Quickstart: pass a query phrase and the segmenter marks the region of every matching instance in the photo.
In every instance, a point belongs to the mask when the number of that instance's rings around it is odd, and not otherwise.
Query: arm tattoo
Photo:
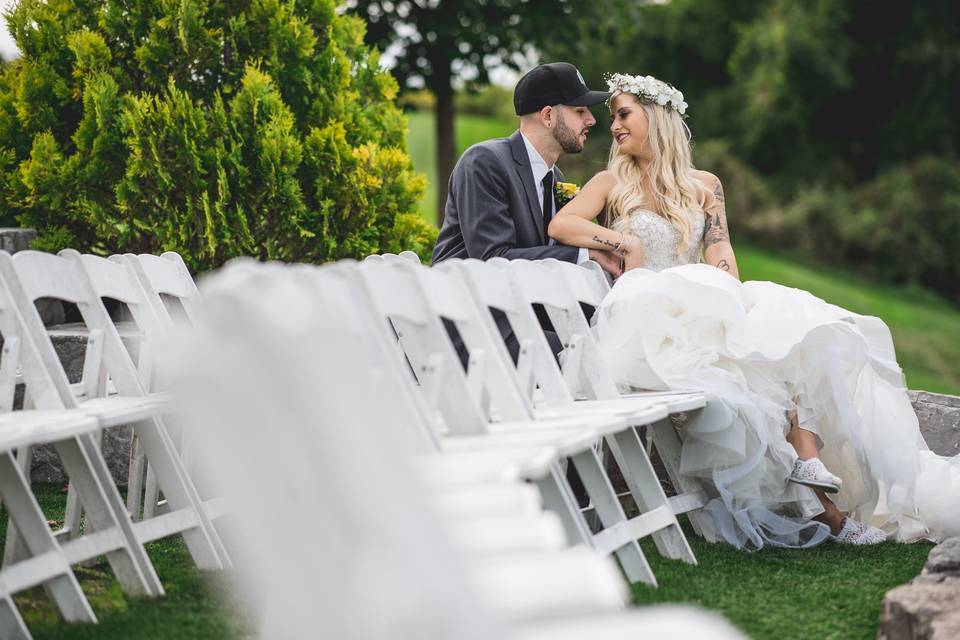
[[[611,251],[619,247],[618,243],[614,243],[607,240],[602,239],[598,236],[594,235],[592,239],[595,242],[609,248]]]
[[[728,263],[726,259],[721,259],[716,266],[716,267],[721,269],[725,271],[729,271],[730,269],[729,263]]]
[[[725,200],[721,183],[718,180],[713,193],[713,198],[710,206],[706,210],[706,219],[704,233],[704,246],[707,247],[720,242],[729,242],[730,238],[728,233],[725,209]]]

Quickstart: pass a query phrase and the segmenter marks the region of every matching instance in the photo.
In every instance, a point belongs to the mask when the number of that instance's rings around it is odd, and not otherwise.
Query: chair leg
[[[131,453],[128,477],[127,508],[135,522],[142,519],[142,505],[144,485],[145,461],[139,438],[134,434],[131,441]]]
[[[664,506],[670,511],[672,524],[651,534],[661,555],[693,564],[697,563],[692,550],[675,516],[635,428],[615,435],[610,443],[610,449],[621,470],[625,481],[642,514]]]
[[[134,430],[141,442],[148,463],[156,475],[157,482],[170,508],[170,513],[184,510],[195,513],[197,524],[181,531],[196,566],[201,569],[219,569],[232,567],[229,556],[216,530],[208,517],[198,494],[185,470],[161,421],[157,419],[149,419],[134,424]],[[149,521],[146,519],[137,526],[146,529]]]
[[[653,442],[659,454],[670,481],[678,493],[688,493],[704,495],[703,487],[695,480],[684,477],[679,473],[682,443],[669,419],[663,419],[650,426],[653,438]],[[710,542],[719,541],[704,532],[712,530],[700,523],[705,516],[698,510],[686,512],[691,525],[696,533]],[[701,415],[705,408],[697,411]]]
[[[551,468],[550,475],[536,481],[539,490],[545,507],[558,515],[567,533],[568,541],[572,544],[583,544],[592,547],[592,533],[580,509],[577,501],[567,483],[564,472],[558,463]]]
[[[160,596],[165,592],[143,546],[137,539],[128,513],[110,474],[105,461],[92,435],[86,435],[55,443],[55,447],[77,491],[85,511],[87,528],[93,532],[117,529],[122,539],[122,545],[105,554],[114,574],[126,592],[135,595]]]
[[[594,539],[604,541],[604,546],[612,547],[628,580],[632,583],[643,582],[656,586],[656,579],[636,539],[631,533],[626,515],[594,449],[589,450],[576,454],[572,459],[604,528]]]
[[[27,556],[27,549],[14,523],[8,523],[5,543],[3,561],[3,566],[9,566]],[[24,477],[30,478],[31,476],[33,453],[32,447],[28,445],[18,449],[16,457],[17,466]]]
[[[4,594],[0,599],[0,638],[12,640],[33,640],[10,595]]]
[[[15,523],[23,533],[23,538],[27,551],[23,563],[44,555],[45,561],[37,563],[48,577],[35,582],[25,581],[23,587],[42,584],[62,619],[69,622],[96,622],[96,618],[68,562],[48,525],[40,507],[30,489],[29,483],[11,454],[3,451],[0,455],[0,492],[9,515],[9,523]],[[16,637],[20,629],[25,630],[25,626],[10,598],[10,594],[5,594],[0,601],[0,638]],[[0,575],[10,570],[15,565],[7,565]]]
[[[143,494],[143,519],[148,519],[157,515],[157,509],[159,498],[159,489],[155,472],[152,466],[147,461],[146,468],[146,479],[145,488]]]

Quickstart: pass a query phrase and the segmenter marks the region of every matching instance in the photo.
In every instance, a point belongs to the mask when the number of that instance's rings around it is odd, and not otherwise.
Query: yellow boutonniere
[[[562,182],[556,182],[554,189],[554,193],[556,205],[558,210],[575,197],[580,192],[580,188],[576,183]]]

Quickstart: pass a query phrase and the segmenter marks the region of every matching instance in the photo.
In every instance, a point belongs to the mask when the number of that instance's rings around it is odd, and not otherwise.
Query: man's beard
[[[552,130],[552,134],[554,138],[560,145],[564,153],[570,154],[579,153],[583,150],[583,144],[580,142],[579,137],[572,129],[565,125],[562,119],[558,119],[557,123],[557,127]]]

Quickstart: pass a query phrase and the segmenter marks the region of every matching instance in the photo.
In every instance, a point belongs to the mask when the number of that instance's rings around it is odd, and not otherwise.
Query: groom
[[[592,258],[615,277],[621,274],[620,258],[607,251],[581,249],[551,242],[545,230],[556,211],[553,186],[564,177],[555,165],[561,154],[582,152],[588,131],[596,122],[588,107],[606,100],[611,94],[589,90],[579,72],[572,64],[560,62],[539,65],[520,79],[514,91],[514,108],[520,119],[520,128],[509,137],[483,141],[467,149],[458,162],[450,178],[443,225],[432,255],[434,264],[449,258],[560,259],[578,264]],[[497,323],[515,361],[519,346],[504,315],[496,311]],[[563,348],[543,310],[537,310],[554,354]],[[467,355],[454,327],[447,325],[464,363]]]
[[[592,258],[615,277],[620,274],[620,260],[610,252],[580,249],[551,242],[545,230],[555,212],[554,185],[564,177],[555,165],[561,155],[582,152],[588,131],[596,122],[588,107],[606,100],[611,94],[589,90],[573,64],[558,62],[538,66],[519,79],[514,92],[514,108],[520,119],[520,128],[509,137],[483,141],[467,149],[458,162],[450,178],[443,225],[433,252],[434,264],[449,258],[475,258],[484,260],[494,257],[533,259],[553,258],[578,263]]]

